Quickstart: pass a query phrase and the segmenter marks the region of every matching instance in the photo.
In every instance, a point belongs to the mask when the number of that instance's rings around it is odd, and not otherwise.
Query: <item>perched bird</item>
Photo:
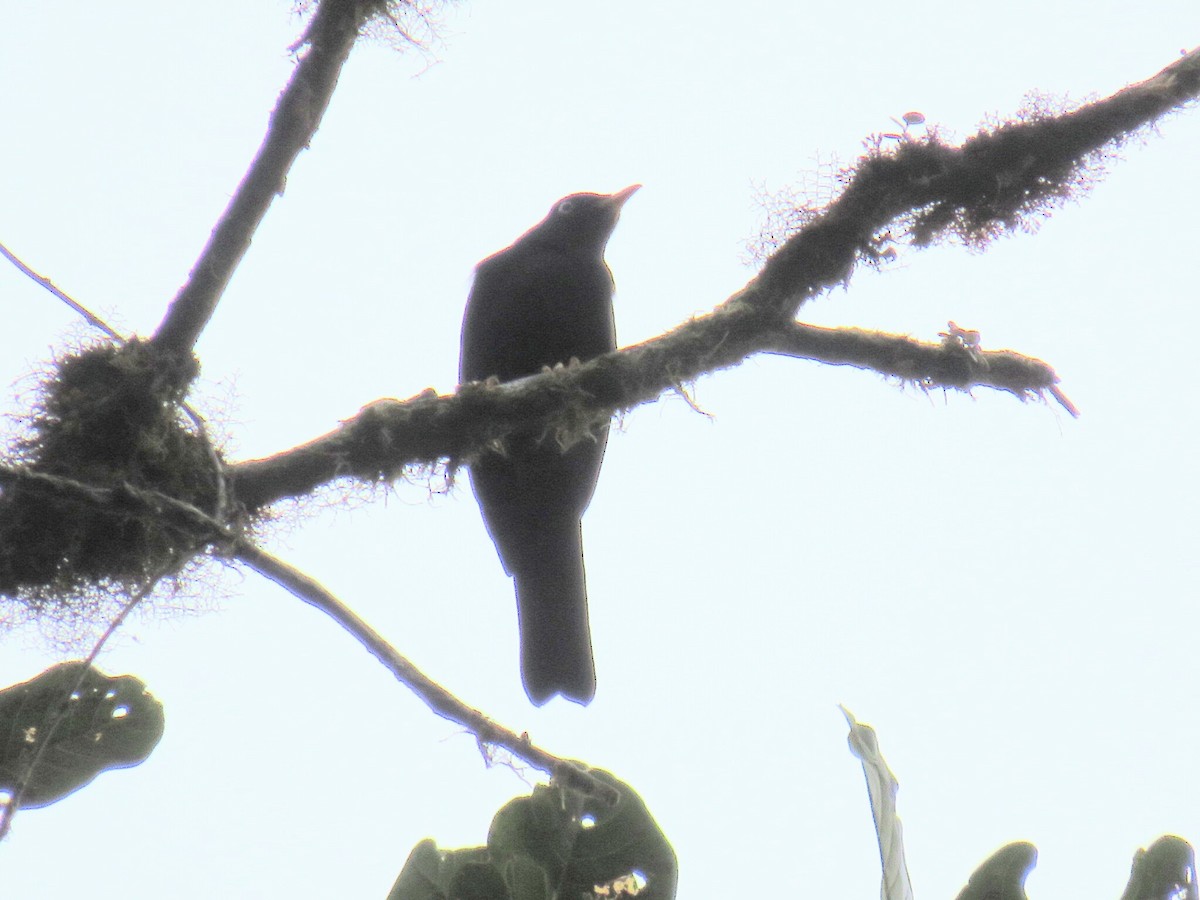
[[[563,452],[552,433],[528,432],[512,435],[501,453],[489,453],[470,465],[471,483],[506,573],[515,579],[520,634],[522,679],[531,702],[541,706],[557,693],[585,705],[595,694],[595,673],[592,655],[581,534],[581,518],[594,493],[607,439],[607,427]],[[641,185],[634,185],[612,195],[581,193],[558,200],[544,220],[508,247],[478,264],[462,324],[459,377],[462,383],[494,377],[506,381],[540,372],[543,368],[576,359],[586,361],[616,348],[612,303],[614,283],[603,255],[623,205]]]

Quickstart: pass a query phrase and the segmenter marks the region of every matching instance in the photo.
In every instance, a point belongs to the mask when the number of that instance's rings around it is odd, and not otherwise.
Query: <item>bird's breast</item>
[[[573,357],[583,361],[615,349],[615,330],[612,311],[613,280],[604,260],[551,252],[514,252],[517,247],[484,261],[478,268],[468,303],[463,330],[463,380],[486,378],[493,375],[505,380],[539,372],[544,367],[566,362]]]

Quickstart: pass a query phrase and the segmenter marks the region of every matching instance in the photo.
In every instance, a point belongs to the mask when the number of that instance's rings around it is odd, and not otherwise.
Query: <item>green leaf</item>
[[[416,845],[410,854],[401,872],[388,895],[387,900],[444,900],[446,894],[439,889],[439,881],[442,862],[442,856],[433,840],[425,839]]]
[[[488,900],[507,900],[508,896],[503,890],[503,882],[498,875],[493,875],[493,868],[486,848],[468,848],[441,852],[433,840],[425,839],[415,846],[387,897],[387,900],[463,900],[483,895]],[[471,893],[480,890],[494,890],[498,884],[502,892],[489,894]]]
[[[522,856],[513,856],[503,867],[502,871],[504,882],[507,886],[512,900],[554,900],[547,874],[542,867],[528,857]]]
[[[452,880],[449,889],[450,900],[511,900],[502,876],[490,862],[469,862],[459,867]]]
[[[0,787],[10,793],[23,783],[20,799],[22,809],[50,805],[91,782],[101,771],[138,765],[146,759],[164,734],[163,706],[147,690],[144,682],[132,676],[108,676],[99,670],[76,661],[56,665],[31,680],[0,691]]]
[[[592,824],[579,830],[560,896],[573,896],[570,891],[590,891],[594,885],[606,885],[632,874],[639,874],[647,882],[638,893],[639,900],[671,900],[675,895],[678,871],[677,859],[673,849],[641,798],[631,787],[604,770],[590,769],[589,773],[595,778],[616,788],[620,796],[616,807],[605,807],[592,798],[584,798],[584,815],[591,818]]]
[[[1015,842],[1002,847],[986,860],[970,877],[967,885],[959,894],[957,900],[1027,900],[1024,885],[1025,880],[1036,864],[1037,851],[1033,844],[1026,842]]]
[[[556,788],[538,784],[529,797],[520,797],[508,802],[494,816],[488,835],[488,848],[493,859],[502,866],[515,857],[527,860],[541,869],[550,884],[558,884],[567,865],[578,830],[578,815],[565,807],[563,793]]]
[[[615,788],[620,801],[611,808],[582,793],[553,785],[535,787],[531,795],[510,800],[495,814],[489,830],[487,847],[439,852],[432,840],[424,840],[413,849],[387,900],[550,900],[593,895],[597,886],[610,890],[637,883],[639,900],[673,900],[678,872],[675,854],[638,794],[605,771],[588,769],[594,778]]]
[[[1168,900],[1186,895],[1181,892],[1189,888],[1194,891],[1196,872],[1195,856],[1192,848],[1188,842],[1174,835],[1166,835],[1156,840],[1148,849],[1139,849],[1134,858],[1130,879],[1121,900]]]
[[[637,874],[648,883],[638,895],[645,900],[674,897],[677,877],[677,861],[673,850],[636,791],[607,772],[589,768],[592,777],[615,788],[619,796],[618,804],[611,808],[586,795],[552,785],[535,787],[531,797],[512,800],[496,814],[489,832],[488,846],[494,860],[502,866],[514,859],[526,859],[542,870],[552,890],[551,896],[568,897],[591,893],[596,885],[609,885]]]

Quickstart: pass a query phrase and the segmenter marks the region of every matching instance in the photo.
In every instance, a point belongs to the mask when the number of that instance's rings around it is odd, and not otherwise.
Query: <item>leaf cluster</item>
[[[590,769],[590,775],[620,792],[616,806],[608,806],[592,797],[556,783],[536,786],[530,796],[515,798],[499,810],[492,821],[486,846],[441,852],[430,838],[414,847],[387,900],[551,900],[555,898],[635,895],[644,900],[668,900],[676,895],[677,861],[673,850],[637,792],[604,770]]]

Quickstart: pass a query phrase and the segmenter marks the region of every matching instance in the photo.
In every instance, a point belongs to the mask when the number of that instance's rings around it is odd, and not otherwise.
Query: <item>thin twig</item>
[[[468,706],[421,671],[393,647],[367,623],[316,580],[247,541],[237,544],[235,556],[252,569],[327,615],[358,641],[436,714],[469,730],[480,743],[502,747],[539,770],[549,773],[557,780],[577,790],[590,794],[610,803],[615,803],[617,798],[612,788],[594,779],[572,762],[559,758],[532,744],[526,735],[520,735],[495,723],[478,710]]]
[[[97,316],[54,285],[50,278],[41,275],[27,265],[4,245],[0,242],[0,253],[24,274],[44,288],[85,318],[88,323],[102,331],[110,337],[119,342],[126,340],[118,332]]]
[[[228,505],[228,492],[225,474],[225,466],[215,445],[209,436],[205,419],[189,403],[180,403],[180,407],[193,423],[196,429],[212,467],[212,474],[215,481],[216,502],[213,517],[217,522],[223,522],[227,519]]]
[[[23,482],[30,485],[68,491],[88,503],[107,506],[134,501],[150,513],[161,516],[168,509],[182,516],[206,543],[227,543],[237,538],[236,531],[193,504],[152,489],[137,486],[127,482],[115,487],[94,485],[64,476],[38,471],[22,465],[17,466],[0,464],[0,484]]]

